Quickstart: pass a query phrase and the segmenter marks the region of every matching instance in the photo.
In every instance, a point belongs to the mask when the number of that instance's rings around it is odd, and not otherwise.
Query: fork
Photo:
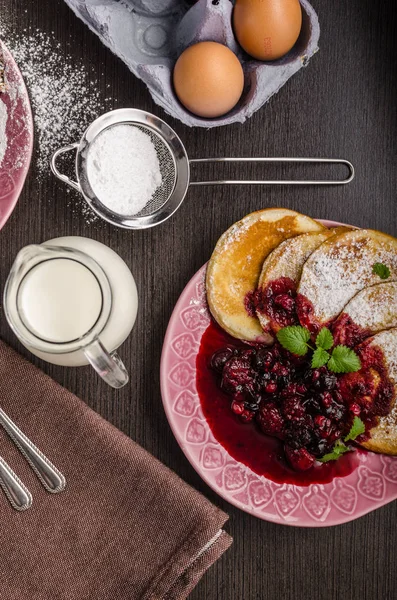
[[[63,491],[66,485],[65,477],[17,426],[0,407],[0,423],[26,460],[46,490],[52,493],[57,493]],[[11,469],[6,465],[9,477]],[[22,483],[17,478],[18,482],[24,487]],[[28,490],[24,489],[25,493]]]
[[[23,511],[31,507],[32,501],[32,495],[26,487],[9,466],[4,459],[0,457],[0,485],[13,508],[19,511]]]

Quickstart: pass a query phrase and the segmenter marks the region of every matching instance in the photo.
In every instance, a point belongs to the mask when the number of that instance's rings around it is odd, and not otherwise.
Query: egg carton
[[[192,2],[180,0],[66,0],[67,4],[100,38],[113,52],[123,60],[134,74],[145,82],[155,102],[170,115],[187,125],[209,128],[238,122],[242,123],[269,100],[287,81],[290,77],[306,65],[318,48],[320,29],[316,12],[307,0],[301,0],[303,19],[301,33],[293,49],[281,59],[270,62],[260,62],[248,56],[237,43],[232,26],[233,3],[229,0],[200,0],[192,6]],[[229,47],[241,61],[245,76],[245,87],[239,103],[227,114],[219,118],[210,119],[197,117],[185,109],[177,99],[172,84],[172,73],[175,62],[184,49],[195,43],[209,40],[219,42]]]

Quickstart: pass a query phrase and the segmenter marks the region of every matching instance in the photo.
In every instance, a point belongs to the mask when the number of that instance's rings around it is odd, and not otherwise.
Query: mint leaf
[[[333,337],[330,331],[325,327],[323,327],[320,331],[316,338],[315,345],[316,343],[316,347],[324,349],[324,350],[328,350],[332,347],[334,342]]]
[[[319,461],[323,463],[328,462],[333,460],[337,460],[345,453],[349,451],[349,449],[341,440],[337,440],[335,444],[332,452],[324,455],[322,458],[318,459]]]
[[[321,367],[327,363],[330,358],[330,354],[325,350],[324,349],[319,347],[313,353],[311,365],[313,369]]]
[[[363,422],[357,415],[354,419],[352,426],[348,434],[344,439],[344,441],[340,440],[341,439],[337,440],[332,451],[324,456],[318,460],[323,463],[338,459],[344,454],[351,449],[343,443],[351,440],[355,440],[358,436],[365,432],[365,426]]]
[[[301,326],[288,326],[281,329],[277,332],[276,336],[281,345],[292,353],[301,356],[305,355],[308,350],[307,342],[310,340],[310,332],[305,328]]]
[[[389,267],[388,267],[382,263],[374,263],[372,269],[374,274],[378,275],[381,279],[388,279],[390,276],[390,271]]]
[[[346,442],[350,440],[355,440],[357,437],[365,432],[365,425],[361,419],[355,415],[352,426],[348,434],[344,439],[345,443]]]
[[[327,365],[330,370],[336,373],[344,373],[355,372],[361,369],[361,362],[359,358],[355,352],[351,349],[347,347],[342,345],[338,345],[333,349],[331,357]]]

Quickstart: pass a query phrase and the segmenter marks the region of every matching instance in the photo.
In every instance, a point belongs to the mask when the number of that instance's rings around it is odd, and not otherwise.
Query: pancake
[[[397,326],[397,282],[391,282],[389,283],[381,283],[365,289],[360,292],[346,305],[341,314],[332,326],[335,344],[341,344],[352,347],[364,340],[364,339],[377,333]]]
[[[274,248],[287,239],[308,232],[320,232],[326,230],[324,226],[308,217],[291,210],[273,208],[251,213],[229,228],[218,241],[208,264],[206,279],[207,300],[212,315],[222,328],[234,337],[250,341],[254,340],[272,342],[272,336],[264,334],[255,313],[249,306],[249,295],[253,293],[257,286],[264,260]]]
[[[338,227],[320,232],[315,232],[305,233],[290,239],[284,241],[270,253],[263,263],[262,269],[258,284],[258,289],[259,295],[265,290],[270,283],[279,281],[282,284],[281,278],[288,278],[289,282],[285,282],[287,287],[292,293],[292,297],[295,297],[295,292],[299,282],[304,264],[311,254],[326,240],[342,231],[347,231],[347,228]],[[295,324],[297,317],[292,317],[291,322],[283,323],[281,319],[277,319],[273,311],[272,315],[266,314],[266,309],[262,309],[257,305],[256,310],[256,314],[264,331],[272,330],[276,332],[283,326],[287,324]],[[279,307],[282,314],[283,309]]]
[[[377,421],[377,425],[370,430],[371,438],[361,444],[367,449],[384,454],[397,455],[397,327],[377,334],[356,347],[355,351],[359,354],[363,364],[363,369],[357,373],[351,373],[344,376],[341,383],[345,388],[348,383],[348,393],[353,394],[355,401],[362,405],[363,398],[360,394],[360,387],[356,385],[360,379],[365,382],[364,393],[369,389],[373,388],[374,392],[368,396],[363,396],[372,402],[377,398],[378,407],[377,414],[382,414]],[[363,374],[367,377],[363,380]]]
[[[357,293],[363,289],[381,282],[381,278],[373,270],[373,265],[378,262],[385,265],[391,270],[387,282],[397,281],[397,239],[377,231],[364,229],[350,231],[337,235],[326,241],[310,256],[303,268],[300,282],[298,287],[297,308],[300,323],[314,333],[324,326],[328,326],[343,310],[346,305]]]

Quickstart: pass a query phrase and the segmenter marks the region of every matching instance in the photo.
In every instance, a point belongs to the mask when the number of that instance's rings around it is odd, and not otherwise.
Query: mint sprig
[[[351,349],[342,345],[335,346],[331,353],[327,351],[332,348],[334,341],[331,331],[327,328],[323,327],[318,334],[315,340],[316,349],[308,343],[311,337],[308,329],[301,326],[289,326],[281,329],[277,332],[276,336],[281,345],[286,349],[295,355],[302,356],[306,355],[310,348],[313,352],[311,364],[312,368],[318,368],[326,365],[328,369],[336,373],[346,373],[359,371],[361,367],[361,363],[357,354]]]
[[[378,275],[381,279],[388,279],[390,276],[390,270],[388,266],[382,263],[377,262],[373,264],[372,270],[374,274]]]
[[[318,347],[314,352],[312,358],[311,364],[312,368],[319,368],[327,364],[331,356],[326,350],[320,347]]]
[[[305,355],[308,350],[308,345],[307,343],[310,339],[310,332],[305,328],[301,326],[289,326],[281,329],[277,332],[276,337],[282,346],[294,354],[301,356]]]
[[[345,442],[352,440],[355,440],[357,437],[365,432],[365,425],[363,421],[357,416],[355,416],[353,422],[352,426],[349,432],[345,438],[344,439]]]
[[[330,461],[337,460],[345,453],[349,451],[349,447],[346,446],[342,440],[337,440],[332,451],[332,452],[325,454],[321,459],[320,457],[319,462],[325,463]]]
[[[361,362],[357,354],[351,349],[343,345],[338,345],[333,349],[331,357],[327,365],[330,370],[336,373],[346,373],[355,372],[361,369]]]
[[[332,452],[326,454],[318,461],[323,463],[339,459],[345,453],[352,450],[352,448],[346,445],[345,442],[352,441],[356,439],[360,435],[365,432],[365,425],[359,417],[355,416],[349,433],[345,436],[344,440],[337,440],[333,448]]]
[[[332,334],[328,328],[324,327],[323,327],[318,334],[316,338],[315,343],[317,348],[321,348],[325,350],[327,350],[331,349],[334,343],[334,340]]]

